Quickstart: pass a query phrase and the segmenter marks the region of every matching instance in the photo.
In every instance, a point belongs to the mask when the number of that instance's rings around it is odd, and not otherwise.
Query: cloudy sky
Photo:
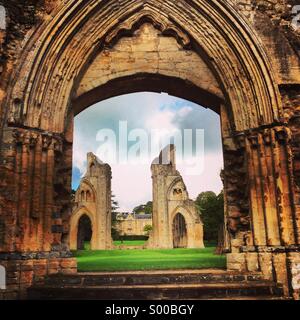
[[[102,160],[109,163],[112,168],[112,191],[119,203],[121,211],[130,211],[136,206],[152,200],[152,184],[150,167],[153,160],[157,155],[157,150],[167,144],[166,136],[182,136],[182,140],[175,139],[178,144],[178,153],[177,166],[185,181],[191,198],[194,199],[200,192],[209,190],[219,193],[223,187],[220,177],[220,171],[223,167],[221,137],[219,116],[213,112],[188,101],[173,97],[166,94],[148,93],[135,93],[109,99],[92,106],[75,117],[73,171],[73,178],[72,185],[73,189],[77,189],[81,178],[86,172],[86,156],[87,152],[93,152]],[[119,133],[124,131],[127,125],[127,133],[119,140]],[[125,161],[125,154],[129,154],[129,161]],[[183,150],[181,148],[179,140],[183,142]],[[188,149],[188,141],[193,142]],[[119,129],[121,121],[123,129]],[[181,157],[181,149],[185,157]],[[133,153],[137,157],[132,157]]]

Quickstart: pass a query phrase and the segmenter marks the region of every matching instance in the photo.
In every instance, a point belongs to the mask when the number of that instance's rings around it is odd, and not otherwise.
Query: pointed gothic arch
[[[82,1],[72,0],[58,4],[49,16],[46,12],[40,23],[28,32],[16,55],[16,60],[10,59],[7,94],[1,93],[1,106],[5,111],[1,120],[1,134],[2,160],[0,167],[2,175],[1,208],[4,217],[5,229],[0,246],[1,252],[42,253],[49,256],[55,251],[55,256],[64,257],[66,248],[61,241],[62,235],[68,234],[67,196],[71,191],[69,186],[72,148],[72,125],[74,115],[89,106],[81,101],[87,99],[94,101],[123,93],[124,83],[126,92],[149,89],[155,91],[161,89],[179,97],[190,99],[212,108],[217,105],[216,110],[221,114],[225,163],[224,184],[225,190],[227,227],[233,240],[228,249],[231,253],[227,255],[228,269],[249,270],[247,257],[254,257],[254,265],[268,277],[268,270],[261,269],[261,259],[274,259],[273,273],[279,273],[287,291],[292,288],[290,265],[296,265],[297,259],[295,246],[300,244],[299,198],[299,189],[293,180],[296,164],[298,125],[285,122],[279,84],[269,61],[268,42],[258,37],[254,29],[229,1],[223,0],[116,0],[106,1],[100,0]],[[127,36],[133,39],[144,23],[152,25],[161,39],[171,38],[180,46],[180,50],[200,58],[184,73],[172,73],[175,68],[171,65],[168,72],[148,70],[133,63],[134,68],[129,70],[127,75],[110,72],[108,76],[101,73],[94,88],[80,95],[78,90],[89,67],[104,50],[109,51]],[[186,75],[190,71],[202,69],[204,65],[218,85],[221,95]],[[271,257],[277,249],[282,250],[282,263]],[[173,88],[170,81],[177,83]],[[274,63],[280,65],[283,59]],[[236,264],[236,254],[240,263]]]
[[[22,123],[29,127],[39,128],[61,134],[65,129],[65,120],[77,87],[84,72],[96,55],[107,46],[111,46],[125,34],[132,33],[143,21],[149,21],[164,35],[173,35],[183,47],[197,52],[209,65],[218,80],[226,99],[226,104],[231,113],[235,128],[239,131],[278,121],[281,113],[280,96],[266,55],[255,33],[227,1],[177,1],[175,5],[173,1],[129,1],[121,6],[117,0],[109,3],[94,0],[90,3],[82,3],[74,0],[58,8],[52,20],[44,23],[38,33],[32,35],[24,50],[23,61],[15,75],[23,81],[17,81],[9,97],[10,114],[8,121],[12,124]],[[21,101],[16,105],[15,100]]]
[[[85,243],[88,242],[90,243],[92,239],[92,234],[93,232],[92,227],[92,223],[88,215],[84,214],[80,217],[80,218],[78,222],[77,231],[77,250],[84,250],[85,248]]]
[[[188,233],[186,221],[183,215],[179,212],[178,212],[173,219],[172,225],[173,243],[173,247],[176,248],[187,248],[188,244]]]
[[[95,248],[96,246],[97,236],[96,219],[95,214],[86,207],[82,206],[77,209],[73,214],[70,221],[70,232],[69,239],[70,249],[73,250],[77,250],[78,248],[78,235],[80,227],[80,219],[85,216],[90,220],[91,226],[91,231],[92,233],[90,242],[91,244],[91,249]]]

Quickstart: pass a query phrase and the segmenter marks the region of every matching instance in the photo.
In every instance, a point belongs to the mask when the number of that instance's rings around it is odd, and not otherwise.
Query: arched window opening
[[[91,200],[92,202],[92,195],[90,191],[88,190],[86,193],[86,201],[90,202]]]
[[[181,196],[183,192],[181,188],[174,188],[173,193],[174,196]]]
[[[85,201],[85,192],[83,191],[81,191],[81,199],[79,200],[84,201]]]

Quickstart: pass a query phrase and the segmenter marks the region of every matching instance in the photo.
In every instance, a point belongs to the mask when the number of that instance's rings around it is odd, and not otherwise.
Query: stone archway
[[[181,213],[177,213],[174,218],[173,221],[173,226],[172,230],[173,236],[173,247],[176,248],[186,248],[188,243],[188,235],[186,222],[184,217]]]
[[[90,218],[85,214],[81,216],[78,222],[77,231],[77,250],[84,250],[85,248],[85,242],[90,242],[92,238],[92,232],[93,234],[92,228],[92,224]]]
[[[86,233],[84,227],[86,225],[85,222],[81,223],[83,219],[84,218],[90,222],[91,232],[90,246],[92,250],[96,248],[97,246],[97,231],[95,218],[94,214],[90,212],[87,208],[83,207],[73,214],[70,220],[70,224],[69,245],[71,250],[83,250],[82,236],[83,237],[85,237]],[[79,242],[80,239],[80,244]]]
[[[1,237],[0,249],[8,264],[15,264],[16,254],[25,255],[35,263],[43,256],[46,271],[53,257],[57,260],[56,272],[62,272],[70,266],[75,271],[75,261],[71,259],[67,242],[70,212],[69,202],[72,155],[72,129],[74,116],[93,102],[124,93],[145,90],[162,91],[197,102],[218,112],[221,116],[225,165],[224,178],[227,229],[230,240],[227,259],[229,269],[255,271],[262,271],[267,279],[273,277],[285,286],[286,294],[297,294],[299,288],[292,283],[299,257],[300,228],[298,196],[299,190],[293,179],[297,167],[292,155],[299,152],[293,143],[298,131],[297,123],[286,121],[281,97],[288,97],[279,87],[281,79],[272,67],[263,39],[230,2],[223,0],[201,0],[179,1],[153,0],[105,1],[95,0],[88,2],[72,0],[65,3],[59,3],[26,38],[16,58],[14,72],[7,72],[5,79],[9,79],[9,89],[5,95],[1,90],[1,103],[5,112],[1,116],[1,200],[1,223],[5,223],[5,230]]]

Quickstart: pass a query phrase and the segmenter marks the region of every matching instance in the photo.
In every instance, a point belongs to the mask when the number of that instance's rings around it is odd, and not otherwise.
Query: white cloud
[[[223,157],[222,153],[205,153],[204,171],[198,175],[187,175],[185,166],[180,164],[177,166],[179,171],[182,175],[188,189],[190,198],[195,199],[198,195],[200,193],[204,191],[213,191],[218,194],[223,188],[222,181],[220,177],[220,173],[224,166],[223,163]]]
[[[136,206],[152,199],[152,182],[150,166],[151,166],[150,160],[149,163],[144,165],[113,165],[112,168],[113,175],[112,184],[113,191],[119,203],[120,210],[125,212],[130,211]],[[218,154],[205,154],[205,169],[203,173],[198,175],[187,175],[185,165],[178,165],[177,167],[183,178],[188,189],[190,198],[195,199],[202,191],[213,191],[218,194],[223,189],[222,182],[220,178],[220,173],[223,166],[223,160],[222,155]]]
[[[172,132],[178,129],[174,123],[173,122],[175,118],[175,112],[170,110],[164,110],[160,112],[158,111],[160,110],[155,110],[146,121],[145,126],[148,129],[160,129],[162,128]]]
[[[73,167],[74,167],[78,168],[81,174],[84,174],[86,169],[86,164],[87,154],[89,151],[90,147],[86,144],[84,140],[84,136],[79,132],[75,130],[74,138],[73,153]]]
[[[150,169],[150,165],[113,165],[112,168],[113,175],[112,182],[112,190],[115,195],[120,207],[120,211],[129,212],[135,207],[148,201],[152,199],[152,182]]]
[[[182,108],[178,111],[178,116],[182,118],[188,117],[187,116],[193,111],[192,107],[188,106],[186,106]]]

